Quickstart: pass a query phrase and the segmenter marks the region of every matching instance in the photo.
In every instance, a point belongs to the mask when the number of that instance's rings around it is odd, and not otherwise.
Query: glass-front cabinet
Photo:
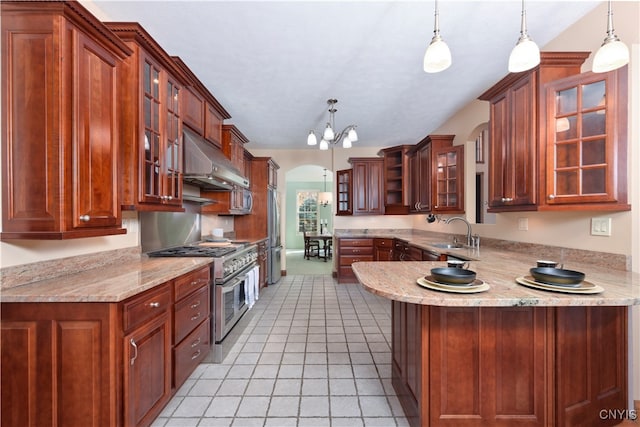
[[[434,202],[432,212],[445,213],[464,212],[464,146],[459,145],[457,146],[435,149],[433,150],[433,188]]]
[[[555,81],[546,85],[547,115],[546,172],[546,193],[545,201],[547,205],[554,205],[595,203],[611,205],[619,208],[627,203],[626,165],[627,161],[626,148],[626,88],[627,76],[626,67],[622,70],[598,74],[589,72]]]
[[[336,174],[337,178],[336,182],[337,188],[337,206],[336,215],[351,215],[353,211],[352,208],[352,169],[338,170]]]

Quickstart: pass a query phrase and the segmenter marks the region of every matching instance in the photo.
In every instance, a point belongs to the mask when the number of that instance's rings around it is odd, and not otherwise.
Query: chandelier
[[[329,144],[336,145],[342,140],[343,148],[352,148],[352,142],[358,141],[358,137],[356,131],[356,125],[350,124],[341,131],[336,133],[335,130],[334,115],[337,110],[334,108],[338,101],[335,99],[330,99],[326,101],[329,106],[329,119],[323,132],[319,147],[320,150],[328,150]],[[308,135],[307,142],[308,145],[313,146],[318,144],[315,132],[311,130]]]

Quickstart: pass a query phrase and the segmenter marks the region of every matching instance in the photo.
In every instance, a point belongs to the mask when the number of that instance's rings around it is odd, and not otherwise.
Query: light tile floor
[[[251,316],[243,333],[222,364],[200,364],[155,421],[152,426],[263,426],[267,427],[306,426],[346,427],[367,426],[409,426],[391,383],[391,322],[389,301],[366,292],[357,284],[337,284],[330,275],[294,275],[283,277],[278,284],[266,288],[250,312]]]

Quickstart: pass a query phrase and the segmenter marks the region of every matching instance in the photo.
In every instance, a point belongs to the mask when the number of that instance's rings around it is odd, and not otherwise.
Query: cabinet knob
[[[160,304],[159,302],[152,302],[148,304],[150,305],[149,306],[153,308],[157,308],[161,305]]]
[[[504,197],[500,200],[504,203],[511,202],[513,201],[513,198],[507,198]]]
[[[547,197],[552,200],[555,199],[555,195],[553,194],[551,194]]]
[[[81,215],[79,218],[79,220],[83,222],[87,222],[91,219],[89,215]]]

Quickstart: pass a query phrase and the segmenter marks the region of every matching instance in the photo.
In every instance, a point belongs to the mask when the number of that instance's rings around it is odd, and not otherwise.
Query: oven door
[[[246,271],[239,274],[229,281],[223,284],[214,285],[216,294],[215,301],[216,306],[215,311],[216,320],[215,325],[215,342],[220,343],[246,311],[247,307],[245,301],[245,289]]]

